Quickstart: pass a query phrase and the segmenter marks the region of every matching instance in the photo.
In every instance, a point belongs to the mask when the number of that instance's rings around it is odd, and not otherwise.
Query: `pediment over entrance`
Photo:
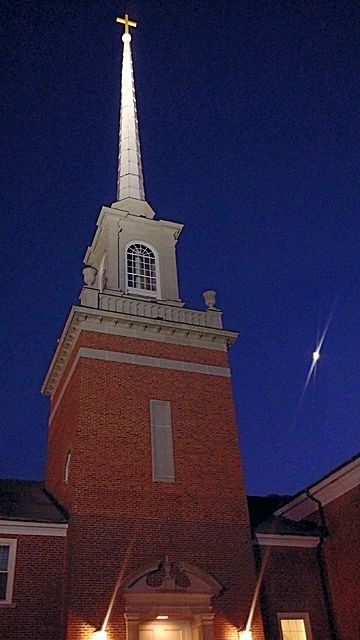
[[[213,622],[214,616],[211,599],[222,591],[222,586],[215,578],[202,569],[185,561],[171,561],[166,558],[154,564],[146,566],[129,576],[124,584],[125,617],[127,630],[127,640],[163,640],[159,631],[159,616],[165,614],[166,638],[176,638],[178,626],[182,625],[180,635],[183,640],[213,640]]]
[[[222,585],[213,577],[205,571],[200,568],[185,561],[173,562],[166,558],[156,564],[144,567],[127,578],[125,585],[125,594],[156,593],[156,592],[165,593],[174,593],[201,594],[206,595],[211,598],[219,593],[222,589]]]

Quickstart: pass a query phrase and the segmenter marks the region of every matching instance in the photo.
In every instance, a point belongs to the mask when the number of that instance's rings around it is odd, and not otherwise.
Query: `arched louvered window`
[[[155,295],[158,289],[156,267],[156,258],[154,252],[147,245],[140,243],[133,243],[128,246],[126,254],[127,280],[127,288],[130,290],[134,290],[143,291]]]

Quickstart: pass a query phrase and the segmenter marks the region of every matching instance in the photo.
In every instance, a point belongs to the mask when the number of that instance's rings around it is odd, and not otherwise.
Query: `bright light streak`
[[[326,323],[325,327],[316,347],[312,354],[312,360],[303,390],[302,398],[307,388],[311,378],[316,368],[318,360],[320,359],[320,353],[325,339],[329,329],[330,323],[332,319],[333,315],[333,311],[332,311]]]
[[[330,313],[326,323],[323,331],[312,354],[312,359],[305,382],[300,398],[295,415],[294,424],[295,424],[298,414],[302,405],[305,394],[309,384],[312,377],[316,375],[317,365],[319,360],[321,356],[321,350],[329,329],[334,314],[336,303],[335,303]]]
[[[131,555],[132,551],[134,545],[136,532],[134,532],[133,537],[130,539],[117,580],[110,601],[105,617],[100,630],[97,632],[106,634],[106,628],[108,624],[113,608],[118,591],[121,584],[123,580],[129,559]],[[108,637],[104,635],[104,640]],[[101,640],[102,639],[100,635]]]
[[[246,640],[252,640],[252,635],[251,628],[255,611],[264,574],[269,557],[271,548],[269,545],[266,549],[262,559],[260,571],[257,580],[252,601],[251,604],[249,613],[245,628],[246,629],[239,633],[239,638]]]

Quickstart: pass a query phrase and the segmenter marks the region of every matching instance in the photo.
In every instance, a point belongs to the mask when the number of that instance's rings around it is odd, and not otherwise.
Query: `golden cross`
[[[126,13],[124,18],[120,18],[118,17],[116,18],[116,22],[121,23],[125,25],[125,33],[129,33],[129,26],[131,27],[135,27],[137,26],[137,22],[129,20],[129,17]]]

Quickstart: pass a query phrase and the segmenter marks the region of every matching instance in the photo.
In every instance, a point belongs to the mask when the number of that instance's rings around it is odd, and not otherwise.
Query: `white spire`
[[[119,18],[116,20],[125,24],[125,32],[122,37],[123,45],[122,77],[121,88],[121,99],[118,166],[117,199],[119,201],[129,198],[145,201],[145,197],[141,155],[137,116],[135,89],[133,71],[131,49],[131,36],[129,32],[129,26],[136,26],[136,22],[131,22],[126,14],[125,19]]]

